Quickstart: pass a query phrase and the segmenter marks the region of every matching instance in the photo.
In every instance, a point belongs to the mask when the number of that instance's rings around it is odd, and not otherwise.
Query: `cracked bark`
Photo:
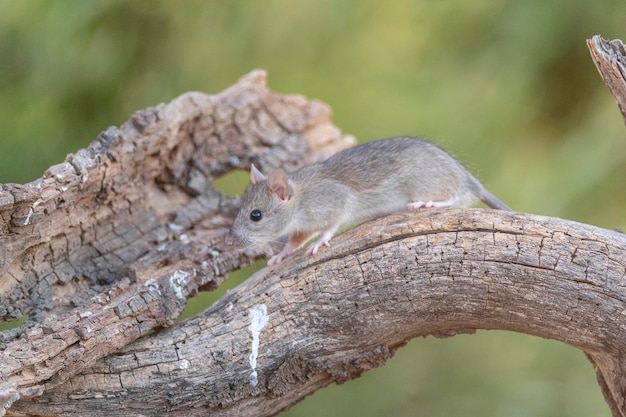
[[[625,122],[626,122],[626,88],[624,88],[626,81],[626,53],[622,41],[618,39],[610,41],[605,40],[596,34],[592,39],[586,41],[594,62],[603,80],[615,98],[619,109]]]
[[[478,329],[505,329],[559,340],[583,350],[594,364],[602,390],[615,416],[626,417],[624,357],[626,342],[626,239],[625,234],[560,219],[488,210],[430,210],[403,212],[366,223],[335,238],[332,247],[312,257],[297,253],[275,268],[264,268],[204,312],[184,322],[174,322],[190,295],[217,287],[232,272],[264,254],[254,251],[223,251],[220,245],[239,202],[212,189],[212,180],[233,169],[246,169],[252,161],[265,169],[279,165],[290,169],[318,160],[354,143],[331,124],[327,106],[298,96],[276,95],[265,88],[265,74],[257,70],[217,96],[188,93],[167,104],[139,112],[120,128],[109,128],[88,148],[68,157],[65,163],[50,168],[41,179],[26,185],[5,184],[0,187],[0,316],[6,321],[28,314],[31,320],[21,328],[1,333],[0,400],[10,415],[205,415],[270,416],[326,385],[355,378],[368,369],[381,365],[412,337],[431,335],[445,337]],[[261,304],[267,305],[267,325],[260,330],[257,362],[258,384],[252,385],[250,311]]]

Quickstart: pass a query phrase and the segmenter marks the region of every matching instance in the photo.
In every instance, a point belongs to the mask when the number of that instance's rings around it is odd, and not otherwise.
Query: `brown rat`
[[[228,245],[250,245],[274,242],[285,236],[290,237],[281,252],[270,259],[268,265],[277,264],[315,234],[321,233],[321,237],[306,250],[307,254],[315,254],[323,246],[329,246],[329,241],[338,229],[361,221],[386,215],[399,210],[426,207],[466,207],[480,200],[494,209],[512,210],[484,188],[480,182],[449,154],[432,143],[412,138],[393,138],[375,141],[356,146],[335,154],[322,163],[304,167],[289,174],[281,169],[274,170],[266,177],[253,164],[250,175],[252,184],[244,197],[242,206],[234,221],[227,240]]]

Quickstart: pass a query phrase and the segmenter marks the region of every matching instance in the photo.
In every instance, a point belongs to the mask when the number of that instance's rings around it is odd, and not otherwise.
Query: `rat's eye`
[[[262,219],[263,215],[261,211],[257,209],[254,209],[250,214],[250,219],[255,222],[259,221]]]

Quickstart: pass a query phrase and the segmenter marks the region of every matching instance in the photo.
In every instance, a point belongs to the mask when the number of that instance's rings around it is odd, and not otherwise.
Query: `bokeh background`
[[[88,145],[105,128],[125,122],[134,111],[168,101],[189,89],[217,93],[254,68],[268,69],[270,88],[277,92],[302,94],[326,102],[333,108],[335,124],[361,141],[398,135],[422,135],[446,147],[482,179],[489,189],[516,210],[565,218],[604,227],[626,229],[626,129],[613,100],[592,63],[585,42],[595,34],[626,40],[626,3],[622,0],[457,0],[375,1],[369,0],[155,1],[0,0],[0,183],[25,183],[40,177],[48,166],[61,162],[66,154]],[[432,338],[415,340],[399,350],[386,366],[369,372],[356,381],[322,389],[281,416],[610,416],[590,365],[581,352],[556,342],[512,333],[491,331],[441,340]],[[211,303],[220,293],[195,297],[185,314],[190,316]],[[260,264],[232,277],[226,285],[235,285]]]

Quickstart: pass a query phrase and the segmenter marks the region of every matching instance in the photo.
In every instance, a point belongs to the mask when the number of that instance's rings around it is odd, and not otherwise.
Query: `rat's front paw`
[[[273,256],[269,259],[268,264],[270,266],[278,264],[289,255],[294,251],[289,247],[285,247],[281,252]]]
[[[287,256],[287,254],[282,253],[282,252],[278,254],[273,256],[269,259],[268,264],[270,266],[278,264]]]
[[[312,255],[316,254],[321,247],[326,246],[326,247],[330,247],[329,241],[327,240],[320,239],[314,243],[309,246],[306,251],[306,254],[311,255]]]

